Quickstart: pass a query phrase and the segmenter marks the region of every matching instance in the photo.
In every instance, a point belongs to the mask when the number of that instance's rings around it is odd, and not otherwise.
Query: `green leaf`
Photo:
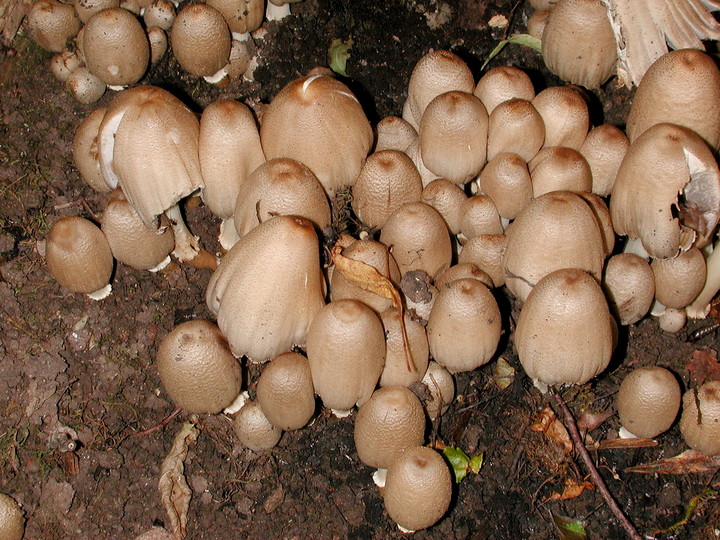
[[[481,451],[481,453],[471,458],[468,466],[469,470],[473,472],[474,474],[478,474],[483,464],[484,455]]]
[[[485,68],[491,60],[503,50],[507,44],[515,44],[528,47],[538,52],[542,52],[542,44],[541,40],[528,34],[514,34],[507,39],[500,41],[490,54],[481,67],[481,70]]]
[[[557,530],[560,540],[583,540],[587,538],[587,533],[584,528],[584,525],[582,521],[559,515],[551,512],[552,518]]]
[[[345,41],[338,38],[332,41],[328,50],[328,66],[336,73],[343,76],[347,76],[345,71],[347,62],[350,56],[350,50],[355,42],[351,38]]]
[[[459,447],[447,446],[442,451],[444,456],[453,468],[455,476],[456,483],[462,481],[469,472],[477,474],[482,466],[483,460],[483,452],[471,458]]]

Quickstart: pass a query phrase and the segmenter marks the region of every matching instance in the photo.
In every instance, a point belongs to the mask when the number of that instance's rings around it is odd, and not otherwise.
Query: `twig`
[[[608,506],[626,532],[628,536],[634,540],[643,540],[632,523],[625,515],[613,497],[607,486],[596,468],[590,455],[582,440],[578,427],[572,414],[560,394],[553,387],[552,392],[554,397],[561,409],[563,414],[563,422],[569,432],[575,448],[579,453],[588,471],[593,482],[605,500]]]
[[[176,416],[184,409],[177,407],[171,414],[166,417],[158,424],[152,427],[142,431],[132,434],[136,437],[141,437],[161,429],[165,426]]]

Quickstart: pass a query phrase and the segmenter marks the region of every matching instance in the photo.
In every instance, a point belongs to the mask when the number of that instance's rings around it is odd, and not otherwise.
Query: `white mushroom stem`
[[[711,252],[706,258],[707,274],[706,281],[701,291],[694,301],[686,307],[686,313],[689,318],[700,319],[704,318],[708,315],[710,308],[710,303],[720,290],[720,240],[718,240]]]
[[[93,292],[86,295],[93,300],[98,301],[104,299],[110,295],[112,291],[112,285],[108,283],[106,286],[94,292]]]
[[[171,224],[175,238],[175,248],[171,254],[179,260],[189,263],[197,268],[209,268],[213,269],[217,267],[217,261],[215,257],[200,246],[198,237],[192,234],[185,224],[178,203],[165,210],[165,214],[168,218]]]
[[[276,5],[272,2],[268,0],[266,8],[266,19],[269,21],[275,21],[280,20],[290,15],[290,6],[287,2],[279,6]]]
[[[220,224],[219,235],[218,239],[221,247],[227,251],[238,241],[240,237],[238,234],[234,224],[234,218],[230,216],[230,218],[222,220]]]

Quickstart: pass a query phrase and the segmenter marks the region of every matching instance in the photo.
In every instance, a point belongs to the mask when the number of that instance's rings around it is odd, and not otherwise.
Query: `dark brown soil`
[[[105,199],[82,182],[72,162],[71,145],[74,129],[90,111],[112,99],[109,92],[97,105],[79,105],[49,73],[47,54],[21,34],[0,59],[0,490],[18,499],[27,514],[27,539],[132,539],[156,525],[170,525],[158,493],[159,468],[187,414],[181,413],[160,429],[145,431],[158,425],[176,409],[163,391],[153,363],[158,343],[178,322],[210,317],[203,295],[210,271],[175,265],[156,275],[117,265],[111,297],[99,302],[66,291],[49,276],[37,247],[52,224],[62,216],[101,213]],[[225,416],[205,416],[195,420],[202,433],[186,459],[186,475],[194,494],[189,509],[188,538],[399,538],[403,536],[386,514],[369,468],[359,462],[352,439],[353,418],[338,419],[321,410],[311,426],[284,435],[278,447],[260,455],[240,446]],[[390,0],[386,1],[306,0],[292,7],[294,15],[283,22],[268,24],[255,80],[220,90],[185,74],[169,55],[142,80],[171,90],[198,110],[220,96],[267,103],[287,82],[323,64],[332,38],[354,39],[345,81],[360,98],[371,122],[401,112],[410,73],[417,60],[432,48],[451,49],[467,61],[479,79],[481,64],[503,33],[486,25],[494,14],[510,15],[514,2],[507,0]],[[581,481],[587,472],[554,441],[528,428],[536,415],[550,400],[537,392],[523,372],[506,338],[497,354],[518,370],[512,385],[501,392],[492,382],[493,363],[457,377],[458,398],[443,419],[436,436],[471,453],[485,452],[483,469],[457,485],[450,511],[436,526],[416,534],[417,538],[543,539],[557,536],[550,513],[585,521],[589,538],[621,538],[625,535],[595,490],[563,502],[543,502],[554,491],[561,491],[567,478]],[[651,448],[600,451],[593,456],[616,499],[644,536],[682,520],[689,501],[708,487],[719,489],[720,481],[714,474],[644,475],[623,472],[628,467],[679,454],[686,449],[676,425]],[[707,323],[693,322],[679,335],[664,334],[651,318],[623,331],[612,367],[592,382],[564,393],[574,413],[607,410],[624,375],[635,366],[660,365],[673,370],[686,388],[690,377],[685,365],[700,346],[718,347],[715,333],[694,344],[684,341],[687,333]],[[676,531],[657,538],[711,539],[720,537],[720,506],[718,498],[704,501]],[[589,95],[595,121],[623,125],[631,96],[612,84]],[[538,89],[560,82],[545,71],[540,54],[511,44],[490,65],[516,65],[530,73]],[[210,250],[217,249],[214,237],[217,221],[203,206],[187,209],[190,225]],[[590,434],[596,441],[615,436],[619,423],[613,415]],[[75,429],[80,445],[73,451],[64,451],[63,428]],[[513,18],[511,31],[522,31],[526,14],[522,5]],[[250,392],[261,368],[249,367]],[[505,310],[505,335],[510,331],[510,309]]]

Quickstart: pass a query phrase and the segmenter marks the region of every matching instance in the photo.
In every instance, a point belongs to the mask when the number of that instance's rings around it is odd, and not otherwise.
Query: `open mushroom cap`
[[[76,35],[80,29],[81,23],[72,5],[65,4],[54,0],[39,0],[32,5],[27,17],[27,29],[30,36],[39,46],[49,51],[59,53],[64,49],[69,39]]]
[[[538,152],[543,145],[545,137],[545,128],[543,119],[530,101],[518,98],[513,98],[498,104],[489,116],[488,131],[488,143],[487,158],[489,162],[501,153],[507,152],[517,154],[526,161],[531,160]]]
[[[607,296],[610,307],[622,325],[628,325],[636,323],[648,313],[655,297],[655,281],[653,272],[646,260],[633,253],[618,253],[609,258],[604,271],[602,283]]]
[[[163,387],[176,405],[191,413],[218,413],[233,402],[240,392],[242,381],[240,364],[230,351],[227,342],[216,325],[206,320],[192,320],[176,326],[161,342],[157,354],[157,366]]]
[[[544,147],[568,147],[576,150],[580,149],[587,135],[590,126],[588,106],[582,96],[575,90],[570,87],[557,86],[545,88],[531,102],[543,119],[545,127]]]
[[[659,366],[636,368],[624,378],[616,397],[616,405],[621,425],[629,432],[637,437],[646,438],[652,438],[668,430],[674,422],[680,409],[681,399],[681,392],[680,387],[674,375],[666,369]]]
[[[211,77],[227,64],[230,56],[231,44],[231,34],[223,15],[210,4],[186,4],[177,14],[170,33],[170,40],[173,54],[182,67],[190,74],[199,77]]]
[[[680,422],[680,430],[685,441],[691,448],[707,455],[713,456],[720,455],[720,381],[709,381],[696,388],[689,389],[683,396],[683,410]]]
[[[277,356],[266,365],[257,383],[257,400],[263,412],[272,425],[285,431],[295,430],[304,427],[311,419],[315,411],[315,396],[309,362],[307,358],[297,352],[288,352]]]
[[[4,540],[20,540],[23,538],[25,525],[25,518],[22,510],[17,502],[11,497],[4,493],[0,493],[0,534]]]
[[[511,99],[520,99],[532,102],[536,94],[530,77],[521,69],[509,66],[499,66],[491,69],[482,76],[474,89],[474,93],[483,103],[489,115],[493,113],[494,109],[500,104]]]

